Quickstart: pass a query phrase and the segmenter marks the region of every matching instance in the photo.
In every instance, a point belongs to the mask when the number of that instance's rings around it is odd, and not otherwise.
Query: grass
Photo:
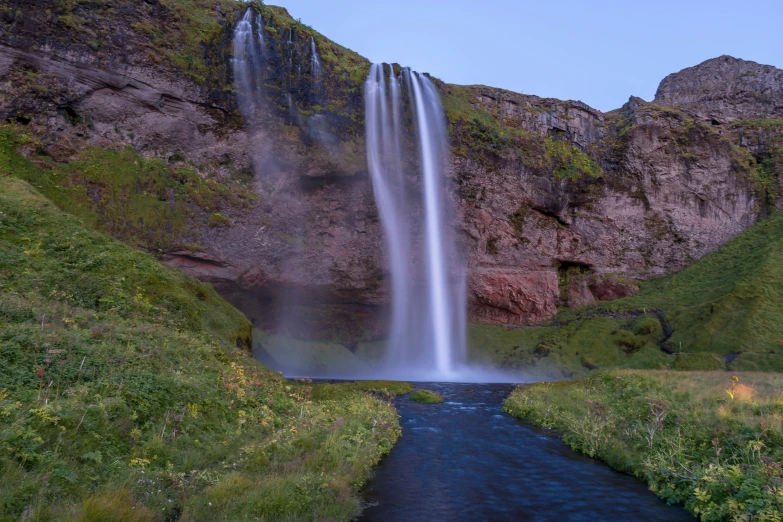
[[[57,143],[59,148],[70,148],[68,160],[56,160],[51,148],[46,148],[34,138],[9,126],[0,127],[0,173],[17,177],[29,182],[60,208],[80,218],[91,228],[104,232],[129,244],[155,252],[180,247],[190,247],[199,241],[199,228],[207,226],[222,226],[230,223],[217,209],[248,206],[255,196],[241,183],[202,178],[194,169],[180,165],[170,165],[160,159],[145,159],[129,147],[117,150],[88,146],[82,143]],[[22,149],[32,152],[30,160],[20,153]]]
[[[410,395],[410,399],[416,402],[430,404],[442,403],[444,399],[441,395],[436,392],[430,390],[422,389],[413,391]]]
[[[629,472],[648,482],[652,491],[668,502],[681,504],[704,522],[731,520],[778,521],[783,517],[783,476],[781,469],[783,448],[783,375],[771,373],[742,373],[738,378],[724,372],[693,372],[609,370],[588,379],[518,386],[506,401],[506,411],[522,419],[558,432],[570,447],[602,460],[619,470]]]
[[[391,398],[409,393],[414,389],[413,385],[407,382],[395,381],[372,380],[366,381],[343,382],[331,384],[318,383],[313,385],[313,397],[323,400],[331,398],[338,399],[346,393],[350,394],[357,391],[368,392],[380,397]]]
[[[364,392],[360,386],[317,395],[313,390],[333,390],[329,385],[286,381],[248,356],[251,329],[248,320],[216,294],[212,287],[158,263],[153,258],[83,226],[79,220],[62,212],[24,181],[0,174],[0,447],[0,520],[296,520],[309,519],[350,520],[361,511],[357,490],[369,476],[371,466],[391,448],[400,431],[395,409],[381,394]]]
[[[497,362],[505,367],[522,370],[545,378],[580,377],[601,369],[614,368],[664,369],[674,368],[710,370],[720,367],[718,356],[727,356],[724,368],[736,370],[783,370],[783,215],[778,212],[751,227],[728,244],[673,275],[641,283],[639,295],[572,310],[561,310],[555,321],[537,327],[513,328],[475,324],[470,330],[471,357],[478,362]],[[694,354],[676,359],[675,353]]]

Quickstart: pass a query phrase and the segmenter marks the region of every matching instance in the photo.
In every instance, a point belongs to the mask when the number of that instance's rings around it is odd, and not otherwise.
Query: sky
[[[269,4],[285,6],[291,15],[332,40],[376,62],[399,63],[453,84],[481,84],[544,97],[579,100],[604,112],[621,107],[632,94],[651,102],[660,81],[667,75],[724,54],[783,68],[783,0],[483,0],[266,0]]]

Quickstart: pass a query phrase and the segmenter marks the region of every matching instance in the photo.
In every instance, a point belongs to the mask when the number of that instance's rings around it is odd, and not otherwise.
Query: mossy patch
[[[428,404],[435,404],[440,403],[444,400],[442,396],[436,392],[429,390],[423,389],[419,389],[414,391],[410,393],[410,399],[416,402]]]
[[[672,365],[672,370],[687,371],[712,371],[725,369],[725,360],[716,354],[704,352],[698,352],[694,353],[679,353]]]
[[[411,392],[415,388],[411,383],[399,381],[377,380],[373,380],[369,381],[356,381],[355,386],[361,390],[378,392],[390,395],[403,395]]]
[[[220,227],[225,227],[230,225],[230,220],[221,214],[217,212],[212,214],[211,214],[208,221],[208,225],[213,228]]]
[[[733,371],[768,371],[783,372],[783,350],[779,349],[763,352],[745,352],[740,354],[733,358],[729,364],[729,369]]]

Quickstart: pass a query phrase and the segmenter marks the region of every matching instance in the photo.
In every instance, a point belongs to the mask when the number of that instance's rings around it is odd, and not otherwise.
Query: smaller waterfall
[[[262,57],[266,59],[267,53],[267,48],[266,41],[264,35],[264,30],[265,24],[263,19],[261,15],[259,14],[256,21],[257,27],[257,35]]]
[[[314,80],[317,84],[321,78],[321,62],[318,55],[317,50],[316,44],[313,35],[310,38],[311,62],[311,73]]]
[[[261,90],[256,88],[262,81],[261,75],[263,70],[262,63],[266,55],[266,49],[263,34],[263,21],[260,15],[256,16],[254,8],[248,8],[243,17],[237,24],[234,34],[233,43],[233,57],[231,61],[235,82],[238,86],[240,110],[247,121],[254,122],[258,111],[258,103],[257,94]]]

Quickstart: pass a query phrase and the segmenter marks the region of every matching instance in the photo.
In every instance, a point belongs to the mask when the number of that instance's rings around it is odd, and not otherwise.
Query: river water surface
[[[602,463],[573,452],[555,437],[533,428],[502,412],[502,403],[513,387],[509,385],[443,384],[425,384],[419,386],[439,392],[445,399],[444,403],[432,405],[414,403],[406,396],[397,399],[404,434],[389,455],[381,462],[365,491],[365,499],[370,505],[362,515],[361,522],[474,521],[610,521],[614,522],[637,521],[674,522],[695,520],[682,509],[666,505],[634,477],[618,473]]]

